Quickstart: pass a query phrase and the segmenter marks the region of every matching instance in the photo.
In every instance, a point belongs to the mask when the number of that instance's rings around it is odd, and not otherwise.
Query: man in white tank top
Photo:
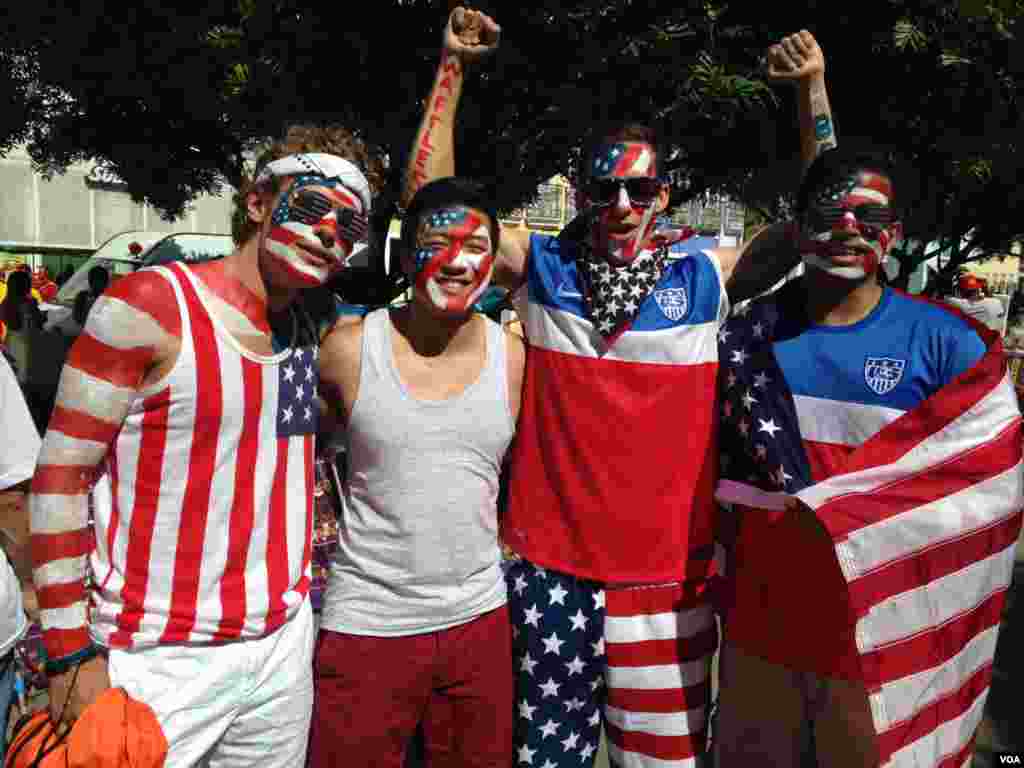
[[[454,766],[507,766],[512,752],[511,634],[497,533],[497,500],[501,465],[516,425],[524,363],[523,342],[471,308],[490,281],[497,244],[498,217],[477,183],[447,177],[424,186],[409,207],[403,226],[403,266],[414,285],[412,302],[403,308],[384,308],[334,331],[325,339],[320,366],[325,393],[346,423],[348,443],[346,504],[328,580],[315,664],[316,702],[310,749],[312,768],[344,765],[401,766],[408,740],[422,723],[427,761]]]
[[[261,158],[257,176],[244,187],[235,227],[236,251],[224,259],[192,267],[177,263],[123,277],[97,300],[65,366],[30,497],[34,580],[39,594],[52,718],[75,719],[105,688],[119,686],[154,710],[168,743],[167,768],[198,765],[292,768],[304,765],[312,707],[313,624],[308,597],[319,332],[295,301],[303,289],[321,285],[345,266],[356,242],[364,239],[370,202],[367,153],[345,129],[299,126]],[[91,530],[88,518],[90,490],[95,500]]]

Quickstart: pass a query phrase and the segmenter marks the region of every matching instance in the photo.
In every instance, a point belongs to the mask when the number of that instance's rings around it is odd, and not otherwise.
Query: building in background
[[[33,170],[29,156],[23,147],[16,147],[0,159],[0,251],[15,255],[33,268],[45,266],[52,275],[58,275],[68,263],[77,268],[91,252],[113,235],[126,230],[144,230],[169,233],[190,232],[229,234],[233,190],[227,186],[219,196],[204,195],[196,199],[182,217],[172,222],[166,221],[150,206],[133,202],[122,180],[92,162],[73,164],[62,174],[47,180]]]

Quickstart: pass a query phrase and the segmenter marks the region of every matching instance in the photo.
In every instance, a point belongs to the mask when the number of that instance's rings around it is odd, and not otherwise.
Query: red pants
[[[508,766],[512,755],[513,685],[510,630],[507,606],[503,606],[466,624],[432,633],[398,637],[359,636],[322,630],[318,640],[314,668],[316,694],[310,745],[310,768],[330,768],[334,766],[401,768],[408,744],[418,724],[422,721],[427,762],[432,767]]]

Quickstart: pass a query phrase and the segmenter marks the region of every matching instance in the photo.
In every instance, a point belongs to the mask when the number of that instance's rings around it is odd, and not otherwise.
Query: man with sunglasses
[[[737,533],[731,552],[720,668],[720,707],[715,729],[716,765],[726,768],[756,764],[792,768],[809,763],[837,768],[965,764],[988,683],[979,673],[991,659],[1020,518],[1020,419],[997,336],[938,304],[882,286],[878,275],[901,231],[894,174],[884,154],[840,147],[817,158],[801,186],[792,237],[807,267],[804,276],[752,304],[723,328],[720,344],[723,474],[717,497],[735,505]]]
[[[729,248],[667,259],[672,242],[655,231],[655,220],[668,204],[669,189],[663,178],[664,152],[649,126],[627,124],[595,132],[584,151],[581,218],[557,238],[502,228],[495,266],[495,283],[517,292],[517,309],[529,343],[521,416],[512,455],[509,506],[502,524],[502,540],[522,558],[507,571],[515,660],[516,763],[551,768],[556,765],[589,766],[594,762],[603,720],[615,765],[649,765],[654,759],[695,766],[705,752],[711,659],[718,640],[706,585],[713,574],[714,485],[718,458],[715,435],[716,338],[733,302],[772,284],[791,264],[772,264],[760,274],[748,272],[752,256],[775,232],[741,255]],[[453,123],[466,65],[496,49],[500,28],[486,15],[459,8],[453,11],[445,31],[441,62],[407,169],[407,198],[427,180],[453,173]],[[831,139],[821,51],[805,32],[783,76],[800,81],[801,135],[808,165],[817,147]]]
[[[234,229],[238,249],[223,259],[193,266],[175,263],[125,276],[98,298],[63,370],[54,413],[44,440],[30,499],[34,581],[38,589],[52,719],[74,720],[106,687],[119,686],[154,710],[168,741],[168,768],[201,764],[293,768],[304,763],[313,698],[312,655],[314,638],[309,589],[319,342],[325,327],[304,311],[299,292],[323,284],[345,266],[356,242],[365,239],[371,197],[367,153],[345,129],[297,125],[261,159],[254,179],[241,191]]]

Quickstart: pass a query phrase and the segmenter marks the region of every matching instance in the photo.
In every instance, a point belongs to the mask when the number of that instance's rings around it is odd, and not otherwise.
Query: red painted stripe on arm
[[[50,585],[37,589],[37,597],[40,608],[47,610],[65,608],[69,607],[86,599],[86,593],[83,581]]]
[[[242,357],[244,415],[238,453],[235,459],[234,495],[230,515],[229,537],[226,568],[221,581],[221,594],[222,616],[214,639],[220,641],[239,637],[244,624],[247,609],[245,575],[247,556],[255,519],[255,498],[251,476],[257,460],[260,417],[263,405],[263,366]]]
[[[30,545],[36,567],[61,559],[85,556],[93,550],[93,541],[91,528],[83,528],[79,530],[58,533],[42,534],[33,533],[30,537]]]
[[[170,397],[170,389],[165,389],[157,395],[147,399],[143,418],[141,443],[133,496],[131,534],[128,538],[125,559],[124,587],[121,591],[123,608],[117,617],[117,629],[110,635],[111,647],[130,647],[132,634],[138,631],[144,611],[144,603],[148,586],[149,568],[166,444]],[[113,534],[118,521],[112,517],[108,551],[113,562]]]
[[[123,277],[113,282],[104,293],[104,298],[118,299],[137,311],[150,317],[167,333],[177,338],[181,337],[181,320],[173,288],[167,280],[156,272],[141,271]]]
[[[155,349],[151,346],[129,348],[125,349],[112,347],[84,331],[73,345],[69,354],[67,364],[88,375],[110,383],[115,386],[130,389],[137,388],[155,357]]]
[[[42,637],[47,656],[52,659],[56,659],[65,657],[84,649],[92,644],[92,639],[86,626],[73,629],[49,629],[42,632]]]
[[[37,467],[31,486],[31,493],[38,494],[80,495],[88,492],[94,475],[94,468],[80,465],[66,465],[42,464]]]
[[[51,431],[56,431],[75,439],[88,440],[106,444],[110,444],[121,426],[104,421],[83,411],[68,408],[58,405],[53,410],[47,429]]]

